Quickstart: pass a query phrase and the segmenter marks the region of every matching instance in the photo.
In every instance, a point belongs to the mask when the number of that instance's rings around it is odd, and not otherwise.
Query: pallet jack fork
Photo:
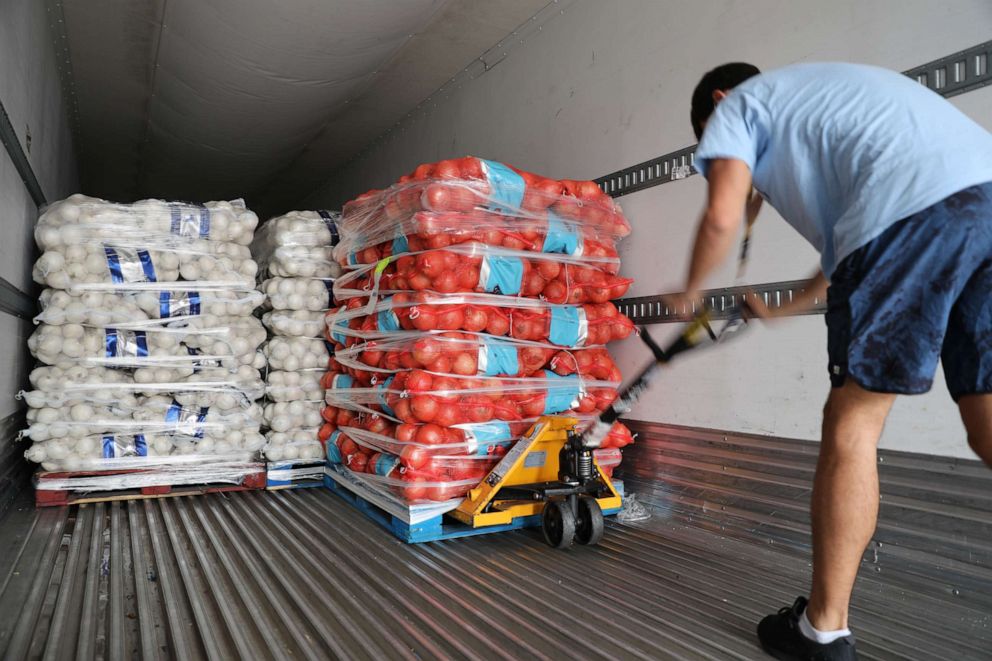
[[[708,310],[703,310],[685,329],[681,336],[665,349],[660,348],[642,327],[639,335],[653,353],[654,359],[618,396],[612,405],[584,432],[578,433],[578,419],[566,417],[544,417],[509,451],[478,486],[470,491],[466,498],[452,514],[457,519],[474,527],[508,524],[517,518],[540,514],[545,541],[553,547],[563,549],[575,542],[588,545],[596,544],[602,537],[604,529],[603,511],[614,511],[622,505],[621,497],[594,459],[593,450],[599,446],[621,414],[628,412],[658,374],[662,365],[684,351],[708,344],[714,344],[736,335],[745,322],[740,315],[731,316],[719,331],[713,331]]]

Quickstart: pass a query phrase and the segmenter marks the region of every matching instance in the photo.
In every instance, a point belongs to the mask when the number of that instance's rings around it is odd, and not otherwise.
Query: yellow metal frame
[[[559,453],[567,439],[567,432],[577,426],[578,420],[574,418],[549,416],[540,419],[531,429],[492,470],[480,484],[469,492],[466,498],[452,514],[458,520],[477,528],[486,526],[509,524],[518,517],[540,514],[544,506],[544,502],[499,500],[500,488],[511,486],[557,481],[559,469]],[[595,467],[611,495],[596,499],[603,510],[620,508],[622,499],[596,462]]]

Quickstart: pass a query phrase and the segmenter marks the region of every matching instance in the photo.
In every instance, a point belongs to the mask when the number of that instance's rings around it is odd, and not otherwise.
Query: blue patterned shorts
[[[992,393],[992,182],[961,190],[936,204],[893,225],[882,234],[844,259],[835,269],[828,292],[827,314],[829,369],[833,386],[840,387],[848,376],[869,391],[918,395],[931,389],[938,359],[942,359],[948,388],[955,401],[967,394]]]

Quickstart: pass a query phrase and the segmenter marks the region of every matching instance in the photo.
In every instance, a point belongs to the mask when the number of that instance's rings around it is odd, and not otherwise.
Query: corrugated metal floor
[[[801,474],[793,479],[795,492],[734,497],[738,507],[728,506],[726,473],[751,482],[727,457],[705,464],[720,447],[681,440],[681,453],[670,447],[664,483],[646,479],[660,442],[643,442],[640,459],[627,484],[653,505],[655,518],[637,527],[610,523],[601,546],[554,553],[532,530],[414,546],[403,545],[324,489],[201,496],[34,511],[26,500],[0,526],[0,652],[7,658],[280,658],[729,659],[762,657],[752,634],[756,620],[805,591],[809,572],[803,541]],[[951,558],[937,566],[918,552],[892,553],[882,571],[863,571],[853,612],[863,658],[991,658],[988,544],[977,563]],[[743,461],[760,459],[762,472],[783,470],[788,458],[742,447]],[[694,470],[724,473],[724,483],[710,475],[711,493],[700,492],[701,479],[679,471]],[[989,520],[973,520],[977,538],[988,542]],[[975,503],[976,513],[992,494]]]

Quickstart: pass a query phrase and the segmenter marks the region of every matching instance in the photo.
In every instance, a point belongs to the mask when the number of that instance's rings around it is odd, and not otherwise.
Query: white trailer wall
[[[69,120],[58,69],[60,63],[51,23],[55,22],[52,12],[42,0],[0,0],[0,100],[44,193],[51,202],[76,191],[77,179]],[[0,276],[16,288],[36,298],[37,292],[31,280],[31,267],[36,256],[32,230],[39,211],[6,150],[0,149]],[[0,311],[0,418],[5,420],[22,406],[13,397],[24,386],[33,361],[24,343],[34,327],[30,322]],[[0,493],[9,460],[21,461],[22,448],[10,449],[11,438],[0,436]]]
[[[562,0],[562,13],[521,44],[512,44],[508,56],[483,75],[445,93],[387,134],[302,204],[309,208],[339,203],[371,187],[384,186],[419,163],[470,154],[509,162],[526,169],[560,178],[594,178],[694,143],[687,115],[691,91],[703,72],[726,61],[747,60],[765,69],[801,61],[853,60],[903,71],[989,39],[992,34],[992,4],[985,0],[837,0],[828,3],[739,0],[692,2],[645,0]],[[755,331],[737,344],[678,364],[630,416],[637,419],[816,440],[822,403],[828,390],[824,320],[817,316],[794,319]],[[621,250],[625,274],[638,279],[629,296],[672,291],[680,285],[705,182],[698,176],[620,198],[635,228]],[[932,393],[898,402],[883,437],[883,447],[952,456],[970,456],[956,412],[939,376]],[[816,253],[773,212],[765,210],[757,227],[748,282],[798,279],[814,272]],[[992,86],[952,100],[979,122],[992,130]],[[647,357],[634,338],[617,347],[622,368],[628,375]],[[729,266],[710,286],[730,285],[734,271]],[[656,326],[660,336],[674,329]]]

